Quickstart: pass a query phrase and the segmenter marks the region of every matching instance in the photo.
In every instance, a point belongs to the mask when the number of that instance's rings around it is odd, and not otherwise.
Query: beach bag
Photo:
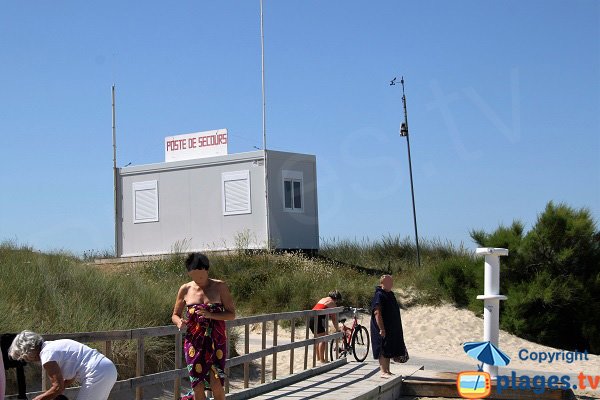
[[[404,350],[404,354],[400,356],[396,357],[393,358],[393,361],[399,363],[406,363],[410,358],[407,350],[405,345]]]

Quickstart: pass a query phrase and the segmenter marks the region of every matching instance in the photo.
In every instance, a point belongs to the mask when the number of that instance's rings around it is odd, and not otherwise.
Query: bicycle
[[[341,319],[339,321],[342,325],[343,334],[341,341],[341,345],[338,347],[336,342],[340,339],[332,339],[330,343],[330,359],[332,360],[346,357],[351,351],[358,362],[363,362],[366,358],[369,352],[370,340],[368,329],[360,324],[357,317],[359,312],[367,312],[367,310],[360,308],[348,307],[347,310],[352,311],[353,322],[351,327],[347,327],[345,324],[346,318]]]

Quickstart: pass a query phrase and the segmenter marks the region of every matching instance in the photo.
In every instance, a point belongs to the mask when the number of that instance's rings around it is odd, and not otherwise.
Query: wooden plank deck
[[[424,370],[418,365],[392,363],[391,370],[395,375],[388,379],[381,378],[378,364],[374,359],[364,363],[350,362],[339,360],[300,373],[250,389],[244,390],[227,395],[228,400],[254,399],[261,400],[308,399],[313,400],[396,400],[402,398],[441,398],[456,399],[460,398],[456,386],[457,373]],[[529,390],[504,389],[501,394],[497,394],[495,381],[489,399],[514,400],[526,399],[531,400],[564,400],[574,398],[571,390],[555,390],[546,389],[542,395]]]
[[[394,400],[401,396],[402,376],[409,376],[421,367],[412,365],[393,364],[391,369],[395,376],[388,379],[381,378],[378,363],[373,361],[371,362],[359,363],[355,362],[339,363],[337,367],[296,381],[262,394],[238,392],[227,396],[227,398],[238,399],[249,398],[261,400],[295,399],[340,400],[352,399],[359,400]],[[286,383],[284,378],[281,383]]]

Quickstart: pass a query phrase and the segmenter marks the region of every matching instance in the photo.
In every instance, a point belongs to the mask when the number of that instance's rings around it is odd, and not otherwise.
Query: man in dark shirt
[[[371,305],[372,314],[371,323],[371,331],[373,355],[375,359],[379,360],[382,377],[387,378],[391,376],[390,365],[390,359],[399,362],[404,362],[408,361],[408,353],[404,341],[399,305],[392,290],[393,284],[393,278],[389,275],[383,275],[380,280],[380,285],[376,287],[375,293]]]

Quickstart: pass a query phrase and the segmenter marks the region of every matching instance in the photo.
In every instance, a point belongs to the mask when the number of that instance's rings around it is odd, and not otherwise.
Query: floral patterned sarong
[[[227,342],[225,321],[206,318],[196,313],[201,309],[214,313],[224,312],[224,308],[222,304],[218,303],[210,303],[208,304],[192,304],[187,307],[188,316],[187,331],[184,342],[184,352],[192,388],[199,384],[203,383],[206,389],[210,389],[210,378],[209,373],[214,374],[215,378],[219,378],[223,386],[224,384],[224,373],[226,358]],[[193,391],[181,398],[184,400],[193,399]]]

